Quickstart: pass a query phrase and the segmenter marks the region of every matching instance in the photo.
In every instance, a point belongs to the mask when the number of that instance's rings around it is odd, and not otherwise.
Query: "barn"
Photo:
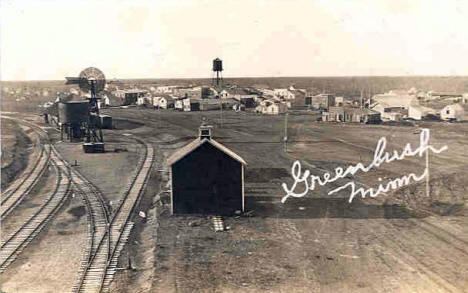
[[[236,211],[244,211],[244,169],[247,164],[242,158],[231,150],[211,138],[211,127],[202,125],[199,131],[199,137],[174,153],[168,158],[167,163],[171,171],[171,214],[200,214],[223,215],[231,215]]]

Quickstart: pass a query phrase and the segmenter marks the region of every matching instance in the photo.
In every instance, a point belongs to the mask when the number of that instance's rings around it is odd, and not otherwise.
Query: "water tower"
[[[222,60],[218,58],[217,58],[213,60],[213,72],[212,85],[218,87],[222,86],[223,79],[221,74],[223,70],[222,64]]]

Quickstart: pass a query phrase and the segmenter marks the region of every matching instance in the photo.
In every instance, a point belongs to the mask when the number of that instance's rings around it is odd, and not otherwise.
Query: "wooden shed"
[[[230,215],[237,211],[244,211],[244,169],[247,164],[242,158],[231,150],[211,138],[211,128],[202,125],[199,137],[174,153],[167,159],[167,164],[171,169],[171,214],[200,214],[223,215]]]

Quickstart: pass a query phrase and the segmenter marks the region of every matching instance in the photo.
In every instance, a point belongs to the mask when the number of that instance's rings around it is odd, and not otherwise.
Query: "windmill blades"
[[[103,90],[105,86],[106,82],[104,74],[98,69],[94,67],[90,67],[85,69],[80,73],[78,83],[82,91],[87,92],[91,91],[91,81],[94,81],[95,92],[97,93]]]

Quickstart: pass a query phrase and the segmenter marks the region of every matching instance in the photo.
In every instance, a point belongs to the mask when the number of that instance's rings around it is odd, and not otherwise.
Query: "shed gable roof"
[[[228,148],[223,145],[212,139],[200,139],[198,138],[181,148],[175,152],[167,159],[166,164],[169,166],[171,166],[201,146],[206,143],[210,144],[221,151],[225,153],[242,164],[247,166],[247,163],[238,155]]]

